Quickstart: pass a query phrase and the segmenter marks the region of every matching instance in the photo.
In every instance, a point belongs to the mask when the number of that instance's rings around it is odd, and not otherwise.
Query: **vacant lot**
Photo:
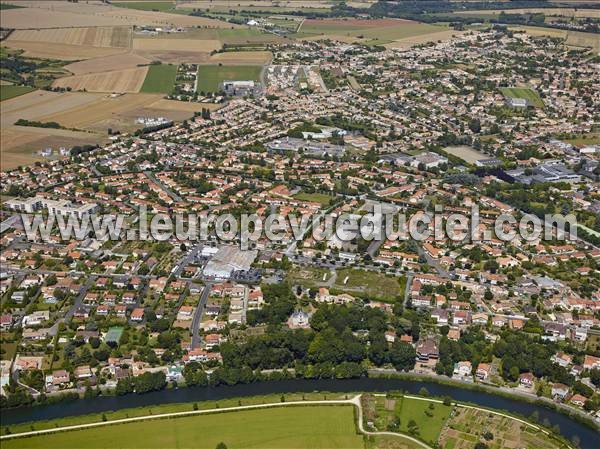
[[[4,84],[0,86],[0,101],[2,101],[22,95],[35,90],[33,87],[25,86],[20,86],[8,85]]]
[[[529,88],[514,87],[510,88],[502,88],[500,89],[503,95],[508,98],[513,98],[526,99],[530,105],[541,108],[543,108],[544,104],[538,93],[532,89]]]
[[[165,111],[171,111],[192,113],[194,112],[201,111],[203,108],[213,110],[219,109],[223,105],[219,104],[207,103],[188,102],[173,100],[161,99],[147,106],[149,109],[153,109]]]
[[[64,66],[65,69],[76,75],[80,75],[90,73],[95,73],[128,69],[135,68],[141,65],[150,63],[150,60],[141,56],[131,53],[127,53],[125,54],[114,55],[94,59],[76,62]]]
[[[197,89],[200,92],[217,92],[221,83],[226,80],[258,80],[263,66],[240,65],[236,66],[203,65],[199,67]]]
[[[10,36],[8,41],[38,42],[88,46],[97,47],[116,47],[125,48],[129,46],[131,35],[131,27],[98,27],[76,28],[39,29],[23,30],[16,30]]]
[[[306,193],[302,192],[295,195],[294,198],[302,201],[317,202],[324,206],[329,205],[333,197],[331,196],[319,193]]]
[[[363,438],[356,434],[353,408],[349,406],[312,406],[310,407],[288,407],[258,410],[254,410],[163,420],[157,420],[111,426],[110,428],[100,428],[54,434],[38,437],[10,440],[3,442],[3,448],[57,448],[64,449],[85,447],[89,449],[112,447],[126,447],[131,449],[180,448],[214,449],[220,441],[231,447],[285,449],[289,448],[308,449],[335,448],[354,449],[363,448]]]
[[[141,88],[141,92],[148,93],[170,93],[173,89],[177,71],[177,65],[162,64],[160,65],[153,65],[149,67],[145,80]]]
[[[474,164],[476,161],[488,158],[490,157],[468,146],[454,146],[444,148],[444,151],[450,154],[458,157],[470,164]]]
[[[53,84],[54,87],[58,87],[65,88],[69,87],[74,91],[103,92],[128,93],[135,93],[139,92],[146,77],[148,70],[148,66],[137,68],[106,72],[72,76],[58,79]]]

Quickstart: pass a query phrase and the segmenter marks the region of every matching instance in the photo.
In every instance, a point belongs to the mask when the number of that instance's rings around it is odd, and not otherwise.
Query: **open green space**
[[[201,65],[198,70],[198,77],[197,90],[200,92],[218,92],[220,84],[226,80],[250,80],[259,81],[262,66],[240,65]]]
[[[331,277],[332,275],[330,270],[324,268],[301,266],[295,266],[287,272],[286,280],[293,285],[301,285],[306,288],[313,288],[324,285]],[[325,274],[326,276],[326,281],[322,281]]]
[[[544,104],[538,93],[532,89],[528,88],[522,88],[512,87],[510,88],[502,88],[500,89],[502,93],[505,97],[524,99],[528,100],[529,104],[536,107],[543,108]]]
[[[167,448],[198,448],[214,449],[219,442],[224,442],[229,449],[240,448],[282,449],[289,448],[315,449],[326,448],[363,448],[363,438],[356,432],[353,406],[300,406],[231,412],[170,419],[154,420],[52,434],[43,436],[3,441],[2,449],[23,448],[47,448],[73,449],[120,448],[140,449]]]
[[[173,90],[175,81],[176,80],[177,66],[169,64],[158,64],[156,65],[151,65],[141,88],[140,92],[145,93],[169,93]]]
[[[11,9],[22,8],[22,6],[6,3],[0,3],[0,10],[6,10]]]
[[[337,270],[337,277],[333,289],[345,292],[354,296],[364,297],[386,301],[394,301],[404,294],[404,287],[406,280],[404,277],[395,277],[376,272],[348,268]],[[344,285],[345,278],[349,279]]]
[[[3,85],[0,85],[0,101],[2,101],[22,95],[35,90],[35,88],[28,86]]]
[[[439,437],[441,431],[452,410],[452,406],[447,406],[443,404],[404,397],[396,402],[396,413],[400,420],[400,428],[401,432],[418,436],[421,439],[431,444],[436,443]],[[416,422],[416,430],[411,430],[411,421]]]
[[[333,197],[325,194],[319,193],[311,193],[301,192],[293,196],[294,198],[302,201],[317,202],[324,206],[329,205]]]

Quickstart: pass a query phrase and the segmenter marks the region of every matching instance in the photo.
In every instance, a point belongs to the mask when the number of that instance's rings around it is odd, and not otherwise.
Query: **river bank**
[[[334,393],[404,391],[411,394],[417,394],[424,386],[432,396],[444,397],[448,396],[457,401],[494,409],[503,410],[519,416],[528,417],[536,412],[539,422],[547,422],[550,427],[558,426],[561,434],[569,440],[578,439],[582,447],[597,449],[600,445],[600,439],[597,428],[592,428],[565,414],[542,405],[525,401],[521,398],[500,396],[491,392],[468,389],[461,385],[453,385],[437,383],[430,379],[424,380],[414,380],[395,378],[371,378],[345,380],[325,379],[314,380],[294,379],[214,387],[196,387],[158,391],[142,395],[108,396],[51,405],[0,410],[3,427],[21,423],[101,413],[135,407],[149,407],[161,404],[171,404],[213,401],[262,395],[322,392],[326,391]]]

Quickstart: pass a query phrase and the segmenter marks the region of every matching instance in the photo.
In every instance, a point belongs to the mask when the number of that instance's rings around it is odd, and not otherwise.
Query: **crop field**
[[[239,447],[269,449],[322,449],[326,448],[363,449],[363,438],[356,433],[354,413],[352,406],[307,406],[305,407],[286,407],[223,413],[199,416],[131,423],[111,426],[110,428],[99,428],[53,434],[37,437],[9,440],[2,442],[3,449],[50,448],[68,449],[85,447],[89,449],[112,447],[126,447],[131,449],[182,448],[214,449],[220,441],[232,448]]]
[[[134,53],[128,53],[124,54],[114,55],[76,62],[64,66],[65,69],[76,75],[81,75],[91,73],[97,73],[101,72],[122,70],[135,68],[143,64],[150,64],[150,60]]]
[[[147,74],[140,91],[146,93],[170,93],[173,89],[177,71],[177,65],[161,64],[159,65],[153,65],[149,67]]]
[[[172,1],[128,1],[124,2],[113,2],[112,4],[117,7],[127,8],[140,10],[147,11],[153,11],[170,12],[175,11],[175,3]]]
[[[126,94],[115,97],[104,94],[89,94],[78,94],[95,96],[94,101],[89,103],[63,110],[56,110],[46,115],[37,118],[43,122],[54,121],[66,127],[99,132],[105,134],[108,127],[129,132],[140,127],[134,123],[136,116],[142,115],[135,112],[147,108],[163,96],[156,94]]]
[[[262,66],[241,65],[237,66],[231,65],[230,66],[224,65],[204,65],[199,67],[198,74],[198,79],[197,90],[200,92],[218,92],[219,88],[219,84],[226,80],[259,80]]]
[[[97,47],[111,47],[128,48],[131,36],[131,28],[123,26],[121,27],[98,27],[76,28],[39,29],[25,30],[15,30],[9,37],[8,41],[38,42],[88,46]]]
[[[95,144],[103,142],[106,138],[95,133],[79,132],[59,129],[24,127],[15,126],[2,127],[2,133],[0,133],[0,164],[3,170],[15,168],[21,165],[28,165],[34,162],[46,159],[38,155],[37,152],[45,148],[50,147],[56,151],[59,147],[71,147],[76,145]]]
[[[272,53],[268,51],[247,51],[233,52],[216,53],[209,58],[209,63],[237,64],[242,65],[247,64],[252,65],[256,65],[258,64],[263,65],[269,62],[272,58]]]
[[[74,91],[102,92],[129,93],[134,93],[139,92],[146,78],[148,66],[137,68],[106,72],[71,76],[57,79],[53,84],[53,87],[65,88],[69,87]]]
[[[123,48],[109,47],[97,47],[77,45],[24,41],[8,40],[3,44],[10,48],[24,50],[24,56],[35,58],[64,60],[67,61],[72,61],[96,58],[119,54],[126,52],[127,50]]]
[[[502,88],[500,89],[502,93],[505,97],[525,99],[533,106],[543,108],[544,104],[538,93],[532,89],[528,88],[520,88],[514,87],[512,88]]]
[[[600,18],[600,10],[594,9],[566,8],[522,8],[518,9],[496,10],[480,10],[458,11],[453,14],[468,15],[475,15],[479,14],[494,15],[498,15],[502,12],[509,14],[530,14],[542,13],[548,16],[573,17],[586,18],[586,17],[593,18]]]
[[[461,36],[466,31],[458,31],[451,29],[445,29],[441,27],[437,27],[443,31],[434,31],[434,32],[396,39],[389,43],[385,44],[385,47],[390,48],[401,48],[405,49],[413,46],[431,42],[436,42],[441,41],[443,42],[451,40],[457,36]]]
[[[39,28],[52,28],[69,27],[106,26],[135,25],[139,26],[150,25],[163,26],[167,25],[184,27],[205,26],[221,28],[237,28],[237,25],[209,18],[192,16],[179,13],[159,12],[137,9],[131,9],[119,7],[98,2],[71,2],[51,0],[43,1],[30,0],[18,3],[27,7],[3,11],[1,25],[6,28],[23,29],[32,28],[32,23]]]
[[[4,101],[27,93],[35,90],[33,87],[25,86],[6,85],[4,84],[0,86],[0,101]]]
[[[322,38],[329,38],[349,42],[364,40],[369,44],[388,44],[391,42],[404,39],[432,35],[436,33],[448,32],[448,28],[440,26],[431,25],[408,20],[396,19],[354,20],[331,19],[327,20],[309,19],[300,27],[299,32],[303,35],[308,35],[308,38],[316,34],[315,38],[319,38],[318,35],[323,35]]]
[[[139,39],[135,38],[133,42],[133,50],[154,51],[179,51],[202,52],[210,53],[211,51],[221,49],[221,42],[218,40],[181,39],[167,39],[157,38]]]
[[[600,54],[600,35],[592,33],[580,32],[569,31],[566,42],[567,46],[580,47],[587,47],[592,49],[595,54]]]

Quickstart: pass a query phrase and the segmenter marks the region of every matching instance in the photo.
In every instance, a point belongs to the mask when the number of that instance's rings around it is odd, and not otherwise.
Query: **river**
[[[558,425],[562,434],[569,439],[577,436],[583,449],[600,449],[600,432],[576,421],[567,416],[539,405],[482,392],[429,382],[398,379],[370,378],[344,380],[315,380],[297,379],[277,381],[267,381],[244,385],[182,388],[173,390],[164,390],[141,395],[132,394],[124,396],[103,396],[88,400],[84,399],[63,403],[13,409],[4,409],[0,411],[1,422],[3,426],[29,421],[46,420],[76,415],[80,415],[134,407],[143,407],[168,403],[211,401],[230,398],[259,395],[299,392],[325,391],[336,392],[384,392],[392,390],[402,390],[415,395],[424,386],[432,396],[449,396],[456,400],[519,414],[528,417],[536,410],[539,415],[540,422],[546,419],[553,425]]]

